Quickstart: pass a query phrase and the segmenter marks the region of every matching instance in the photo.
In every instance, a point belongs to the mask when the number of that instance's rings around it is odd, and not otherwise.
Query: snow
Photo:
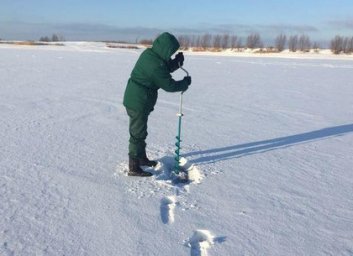
[[[174,222],[174,210],[176,206],[176,201],[175,196],[167,196],[161,200],[161,217],[162,221],[164,224],[168,223],[170,224]]]
[[[353,255],[353,126],[353,62],[349,59],[330,56],[315,58],[229,56],[186,53],[185,67],[192,76],[193,83],[184,96],[181,150],[185,167],[197,175],[192,183],[175,185],[168,178],[168,172],[172,169],[176,138],[179,95],[161,92],[156,107],[149,120],[148,155],[160,162],[156,169],[147,169],[155,174],[151,179],[125,176],[127,168],[128,118],[121,103],[127,79],[142,49],[110,49],[99,43],[69,43],[65,46],[28,46],[0,45],[0,255],[217,255]],[[172,75],[178,80],[185,75],[181,70]]]

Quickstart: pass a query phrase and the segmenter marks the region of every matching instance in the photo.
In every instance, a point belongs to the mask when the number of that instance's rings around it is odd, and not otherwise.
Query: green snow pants
[[[129,117],[129,131],[130,135],[129,144],[129,156],[133,158],[141,158],[145,155],[146,145],[145,139],[146,140],[148,134],[147,131],[147,125],[149,113],[140,112],[126,108],[127,113]]]

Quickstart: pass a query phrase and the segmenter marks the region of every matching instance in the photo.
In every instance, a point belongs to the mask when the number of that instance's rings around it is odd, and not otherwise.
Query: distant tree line
[[[183,49],[188,49],[191,47],[201,50],[210,49],[218,50],[225,49],[238,49],[243,48],[242,39],[235,35],[223,34],[218,34],[214,35],[207,33],[202,35],[182,35],[178,36],[178,40],[180,44]]]
[[[141,39],[139,42],[140,44],[145,45],[152,45],[153,41],[152,39]]]
[[[309,36],[304,34],[298,35],[292,35],[288,36],[282,33],[275,37],[272,46],[271,44],[265,47],[263,42],[259,33],[253,33],[248,35],[243,43],[242,38],[236,35],[226,34],[214,34],[207,33],[199,35],[179,35],[178,40],[182,49],[186,50],[192,48],[196,51],[210,50],[213,51],[220,51],[226,49],[236,50],[241,51],[245,49],[261,49],[261,51],[265,48],[266,51],[281,52],[287,48],[290,52],[302,51],[300,52],[308,52],[311,50],[318,51],[321,45],[317,42],[312,42]],[[353,54],[353,37],[347,37],[336,35],[330,42],[330,49],[335,54]],[[54,34],[51,36],[45,36],[40,38],[39,41],[46,42],[54,42],[65,41],[65,39],[62,35]],[[145,45],[152,45],[153,41],[152,39],[143,39],[138,42]]]
[[[240,50],[245,48],[250,49],[264,48],[264,44],[259,33],[253,33],[247,36],[245,42],[243,43],[241,38],[237,35],[223,34],[211,34],[207,33],[202,35],[180,35],[178,39],[183,49],[187,49],[191,47],[203,50],[207,49],[209,50],[236,49]],[[312,49],[316,49],[320,48],[319,43],[311,43],[309,36],[305,35],[292,35],[288,37],[284,34],[280,34],[274,39],[273,45],[265,47],[278,52],[283,51],[288,44],[288,49],[292,52],[300,51],[304,52],[308,52]]]
[[[48,36],[40,37],[39,41],[44,42],[54,42],[65,41],[65,38],[61,35],[54,34],[50,37]]]
[[[308,52],[312,50],[319,51],[321,47],[318,42],[312,42],[309,36],[305,34],[296,34],[288,36],[282,33],[275,37],[273,44],[269,44],[265,46],[259,33],[253,33],[248,35],[243,42],[242,38],[236,35],[226,34],[214,34],[207,33],[199,35],[179,35],[178,40],[182,49],[186,50],[192,48],[196,51],[200,50],[200,51],[204,50],[219,51],[226,49],[236,50],[241,51],[245,49],[257,49],[275,52],[281,52],[287,48],[290,52]],[[353,53],[353,37],[349,38],[349,37],[336,36],[331,42],[330,46],[331,50],[334,54],[344,53],[349,54]],[[139,42],[146,45],[152,45],[153,40],[144,39]]]

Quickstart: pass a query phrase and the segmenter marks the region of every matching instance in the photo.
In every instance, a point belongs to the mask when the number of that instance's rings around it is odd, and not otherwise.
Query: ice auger
[[[180,98],[179,113],[177,113],[178,119],[178,127],[175,146],[176,146],[175,155],[175,160],[174,173],[178,182],[187,182],[188,178],[187,171],[182,169],[180,165],[180,159],[181,139],[181,127],[183,112],[182,114],[183,95],[184,91],[180,93]],[[179,62],[179,68],[183,70],[185,72],[188,77],[189,75],[188,71],[181,67]]]

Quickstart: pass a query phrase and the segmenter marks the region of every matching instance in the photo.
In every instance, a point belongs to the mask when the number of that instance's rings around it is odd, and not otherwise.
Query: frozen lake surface
[[[36,47],[0,46],[0,255],[192,255],[353,255],[353,61],[326,59],[255,58],[247,57],[209,56],[186,54],[185,67],[190,73],[194,82],[184,96],[184,110],[181,153],[189,165],[202,175],[199,182],[175,187],[166,176],[173,162],[179,95],[160,91],[157,105],[149,120],[148,155],[160,162],[152,178],[139,178],[127,177],[128,120],[122,101],[126,83],[141,50],[108,49],[100,45],[73,44],[69,47]],[[181,70],[172,75],[178,80],[185,76]]]

